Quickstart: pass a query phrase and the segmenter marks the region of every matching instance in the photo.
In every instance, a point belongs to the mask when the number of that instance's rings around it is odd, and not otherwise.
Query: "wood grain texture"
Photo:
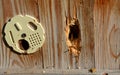
[[[81,34],[82,46],[80,57],[79,64],[82,69],[88,69],[94,67],[98,69],[120,69],[120,58],[119,58],[115,61],[114,57],[111,55],[110,50],[110,44],[111,46],[112,51],[115,55],[120,53],[120,24],[119,26],[120,13],[119,8],[120,10],[120,5],[119,7],[120,1],[118,0],[0,0],[0,33],[1,31],[0,38],[0,68],[3,69],[13,68],[14,69],[26,69],[30,68],[41,69],[65,69],[69,68],[71,62],[72,62],[72,66],[71,69],[73,68],[74,70],[75,66],[75,61],[74,57],[73,60],[69,61],[69,53],[64,53],[67,49],[67,47],[65,41],[65,37],[64,28],[66,24],[65,22],[66,20],[65,16],[68,15],[73,16],[74,5],[77,9],[77,17],[79,21],[81,30]],[[44,28],[46,33],[45,32],[46,39],[44,45],[36,52],[32,54],[28,55],[23,55],[17,54],[12,51],[7,47],[5,45],[2,38],[2,28],[7,20],[18,14],[26,15],[30,15],[36,18],[42,24]],[[116,30],[111,31],[113,27],[118,29]]]
[[[118,0],[112,1],[114,0],[105,0],[107,1],[101,0],[97,0],[95,1],[94,16],[94,21],[95,43],[95,57],[96,67],[100,68],[101,69],[107,68],[110,69],[119,69],[120,67],[120,60],[119,58],[117,59],[114,58],[114,55],[118,55],[120,52],[120,45],[119,40],[120,40],[119,36],[120,38],[119,29],[120,25],[119,24],[119,5],[120,1]],[[116,29],[117,27],[117,31]],[[111,53],[112,52],[114,53]]]

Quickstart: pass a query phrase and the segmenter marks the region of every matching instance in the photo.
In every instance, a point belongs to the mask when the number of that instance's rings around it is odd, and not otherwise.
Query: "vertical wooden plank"
[[[53,1],[51,0],[43,1],[45,0],[40,0],[38,1],[39,7],[38,5],[39,9],[39,17],[41,22],[44,26],[46,34],[46,38],[45,45],[43,47],[43,54],[44,68],[48,69],[53,68],[57,67],[56,66],[55,63],[56,65],[56,60],[55,62],[56,56],[56,51],[54,50],[56,50],[55,46],[56,48],[55,44],[56,46],[55,41],[56,41],[55,37],[56,37],[54,33],[55,31],[54,32],[54,27],[55,21],[53,19],[54,14],[53,13],[53,8],[52,10],[54,3],[53,5]]]
[[[119,9],[120,5],[119,7],[120,1],[118,0],[95,0],[94,11],[94,21],[95,43],[95,57],[96,67],[99,69],[118,69],[120,68],[120,64],[119,57],[116,61],[114,55],[118,55],[120,51],[120,45],[119,41],[120,43],[119,36],[120,38],[119,32],[120,34],[119,29],[120,26],[119,21],[120,20],[119,13]],[[112,54],[111,52],[112,50]]]
[[[65,40],[66,42],[65,36],[66,38],[65,34],[64,29],[66,25],[66,17],[68,13],[67,14],[68,10],[67,12],[68,8],[68,0],[63,0],[65,1],[61,1],[61,8],[62,12],[61,10],[62,22],[62,29],[60,31],[62,30],[62,63],[61,61],[62,65],[61,63],[63,69],[68,69],[70,65],[69,62],[69,56],[68,58],[69,53],[64,51],[67,51],[68,47],[67,49],[66,43]]]
[[[120,20],[119,22],[120,18],[120,14],[118,13],[120,13],[119,8],[120,10],[120,4],[119,6],[120,1],[118,0],[116,0],[114,4],[111,0],[112,3],[109,4],[112,5],[111,8],[111,14],[109,18],[109,21],[108,34],[109,37],[107,37],[108,41],[108,46],[110,58],[109,62],[110,60],[111,63],[109,64],[111,64],[108,68],[108,66],[105,68],[115,69],[116,70],[120,69]]]
[[[58,68],[62,68],[62,56],[64,53],[62,47],[63,49],[62,42],[62,38],[64,34],[63,31],[63,27],[62,22],[63,24],[62,10],[64,10],[60,7],[62,7],[61,0],[50,0],[46,1],[39,1],[39,11],[40,11],[39,15],[43,15],[41,16],[40,17],[41,22],[46,26],[44,26],[46,31],[46,40],[45,44],[48,46],[43,48],[45,49],[43,54],[45,66],[48,67],[45,65],[47,65],[56,69]]]
[[[80,63],[81,61],[81,68],[90,68],[95,67],[95,60],[94,62],[95,58],[94,50],[95,52],[94,47],[95,43],[94,42],[94,27],[93,16],[94,0],[81,0],[80,3],[80,9],[77,9],[81,12],[79,12],[81,17],[79,18],[81,23],[80,22],[81,26],[81,28],[82,32],[81,30],[82,44],[81,59]]]
[[[56,13],[56,19],[59,19],[56,21],[57,22],[57,28],[56,28],[59,31],[57,32],[57,49],[58,49],[58,53],[57,54],[58,55],[58,67],[60,68],[61,67],[61,62],[62,60],[61,60],[62,45],[61,44],[62,44],[62,31],[61,31],[63,27],[62,27],[62,21],[61,20],[62,20],[62,16],[61,16],[62,14],[60,14],[59,12],[63,12],[61,11],[61,1],[60,0],[54,0],[54,4],[55,4],[55,13]],[[61,32],[60,32],[61,31]]]
[[[3,20],[3,14],[2,9],[3,9],[2,5],[2,1],[0,1],[0,32],[2,32],[2,26],[3,22],[2,24]],[[2,53],[0,53],[0,68],[2,68],[2,61],[3,57],[2,59]],[[2,37],[1,36],[3,35],[0,35],[0,47],[2,50],[2,40],[1,42]]]

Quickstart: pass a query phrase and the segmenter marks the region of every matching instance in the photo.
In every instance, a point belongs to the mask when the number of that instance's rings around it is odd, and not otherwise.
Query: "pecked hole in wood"
[[[71,40],[71,41],[79,38],[80,34],[79,36],[80,30],[78,25],[71,25],[69,26],[70,28],[69,36],[69,40]]]

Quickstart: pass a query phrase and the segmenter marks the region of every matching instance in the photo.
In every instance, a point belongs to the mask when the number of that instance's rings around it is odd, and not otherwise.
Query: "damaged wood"
[[[70,14],[68,18],[66,15],[66,25],[65,29],[66,41],[66,46],[67,44],[69,54],[72,55],[72,53],[75,58],[75,62],[77,65],[79,61],[79,57],[81,50],[81,45],[80,47],[81,37],[80,26],[79,22],[77,18],[76,8],[74,5],[74,16],[75,17],[71,18]],[[78,68],[78,65],[77,66]]]
[[[75,67],[79,67],[79,64],[81,69],[81,70],[77,70],[78,72],[82,70],[82,69],[87,69],[86,73],[89,69],[93,67],[97,69],[109,69],[119,70],[120,68],[120,59],[119,55],[120,49],[120,29],[117,29],[114,33],[114,30],[112,30],[114,23],[116,27],[120,28],[120,0],[0,0],[0,29],[2,32],[2,28],[4,25],[5,21],[6,21],[16,15],[30,15],[38,19],[38,21],[42,24],[45,31],[46,38],[44,45],[39,50],[39,51],[30,55],[19,55],[15,53],[14,53],[5,46],[2,39],[2,35],[0,34],[1,41],[0,44],[0,63],[1,71],[6,68],[10,68],[10,69],[12,73],[14,68],[15,70],[13,71],[18,72],[22,72],[18,70],[18,69],[29,72],[32,72],[32,70],[40,72],[43,69],[50,69],[53,71],[57,71],[57,69],[64,69],[66,70],[70,65],[70,71],[68,71],[70,74],[71,70],[75,70],[76,71]],[[79,28],[80,32],[75,30],[78,30],[77,26],[69,28],[69,24],[73,24],[79,24]],[[66,45],[68,50],[64,53],[66,49]],[[75,8],[74,10],[74,5],[77,9],[77,12]],[[117,61],[115,61],[116,56],[117,56]],[[67,20],[67,23],[65,24],[65,20]],[[78,33],[82,35],[75,35]],[[29,71],[28,68],[33,69]],[[65,31],[64,29],[65,25],[66,25]],[[115,57],[111,55],[112,54],[112,52]],[[110,46],[111,48],[111,54],[110,51]],[[81,47],[82,44],[82,49]]]

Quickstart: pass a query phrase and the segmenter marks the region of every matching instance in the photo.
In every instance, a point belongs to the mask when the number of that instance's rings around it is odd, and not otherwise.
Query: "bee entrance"
[[[29,49],[29,45],[28,41],[27,41],[23,39],[21,39],[20,41],[19,39],[19,43],[18,41],[20,49],[24,50],[28,50]]]

